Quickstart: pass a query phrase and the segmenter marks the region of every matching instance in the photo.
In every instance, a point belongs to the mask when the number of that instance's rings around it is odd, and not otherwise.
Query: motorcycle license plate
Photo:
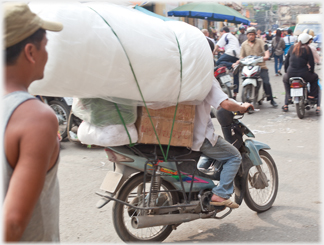
[[[221,82],[224,84],[228,82],[231,82],[231,77],[229,75],[225,75],[225,76],[220,77]]]
[[[303,96],[303,88],[295,88],[290,90],[291,97],[296,97]]]
[[[123,176],[121,173],[120,173],[109,171],[107,174],[100,187],[101,190],[106,191],[112,193],[114,193],[120,181]]]

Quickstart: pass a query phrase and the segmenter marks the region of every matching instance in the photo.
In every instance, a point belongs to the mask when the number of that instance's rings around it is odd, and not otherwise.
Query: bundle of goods
[[[48,41],[47,48],[49,58],[45,68],[44,79],[34,82],[29,89],[29,93],[50,96],[88,98],[101,98],[121,104],[143,106],[143,98],[149,108],[157,109],[176,105],[179,101],[194,104],[201,102],[207,95],[212,86],[213,68],[213,57],[205,37],[199,29],[181,21],[164,21],[158,18],[150,16],[130,7],[105,2],[69,3],[47,3],[33,2],[29,4],[32,11],[45,19],[61,22],[65,28],[60,32],[47,32]]]
[[[71,97],[77,98],[72,109],[75,115],[84,120],[79,129],[78,136],[82,143],[106,146],[114,146],[137,142],[146,143],[156,143],[156,139],[151,135],[145,135],[149,127],[154,128],[161,139],[162,144],[191,146],[194,115],[194,106],[204,100],[212,87],[213,73],[213,57],[206,38],[199,29],[183,22],[177,21],[164,21],[158,18],[150,16],[128,6],[104,2],[70,3],[38,3],[29,3],[31,10],[43,18],[61,22],[65,28],[60,32],[47,32],[48,43],[47,48],[49,59],[45,68],[44,79],[34,82],[29,88],[30,94],[39,94],[48,96]],[[146,113],[146,109],[158,109],[175,106],[179,103],[189,105],[190,117],[183,120],[169,115],[164,117],[161,111],[151,117]],[[140,110],[137,119],[137,106],[146,106]],[[170,137],[171,127],[175,129],[171,142]],[[171,110],[175,111],[175,107],[165,110],[166,115]],[[152,119],[153,125],[146,124]]]

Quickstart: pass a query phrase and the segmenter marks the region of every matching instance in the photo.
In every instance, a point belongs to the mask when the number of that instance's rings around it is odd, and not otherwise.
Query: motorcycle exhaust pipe
[[[211,214],[213,213],[209,214],[199,213],[201,214],[183,213],[185,214],[175,214],[157,215],[137,216],[133,216],[131,222],[133,228],[137,229],[151,227],[156,226],[160,226],[177,224],[191,221],[202,218],[208,218],[213,215]]]

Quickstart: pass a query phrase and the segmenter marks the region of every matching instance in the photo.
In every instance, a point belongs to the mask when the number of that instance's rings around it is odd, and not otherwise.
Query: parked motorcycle
[[[307,85],[307,81],[306,83],[303,78],[299,77],[292,77],[289,79],[290,89],[290,95],[292,98],[292,100],[295,105],[297,114],[300,119],[303,119],[305,115],[305,110],[309,110],[312,108],[316,107],[316,106],[318,102],[318,98],[310,99],[308,97],[309,90]]]
[[[258,63],[263,61],[263,57],[259,56],[253,56],[251,55],[244,58],[240,61],[240,65],[244,66],[243,67],[242,72],[242,102],[247,102],[253,104],[253,106],[256,106],[257,102],[260,106],[261,105],[263,100],[266,98],[266,94],[260,89],[262,84],[262,80],[260,76],[261,71],[261,67],[257,65]],[[260,96],[259,93],[263,93]]]
[[[121,239],[126,242],[142,242],[163,241],[180,224],[198,219],[222,219],[231,213],[232,209],[222,206],[218,207],[210,205],[212,190],[215,185],[213,181],[218,180],[222,169],[222,162],[214,161],[211,174],[205,174],[197,170],[197,162],[200,158],[202,152],[195,152],[183,147],[170,147],[168,161],[163,161],[161,150],[157,145],[138,144],[132,147],[128,146],[110,147],[105,148],[109,161],[114,162],[114,171],[108,172],[97,194],[102,197],[97,204],[97,208],[101,208],[111,201],[115,201],[112,210],[114,228]],[[224,138],[234,145],[241,152],[243,160],[234,181],[235,189],[235,200],[239,205],[244,200],[249,208],[257,212],[263,212],[271,208],[276,198],[278,187],[278,172],[274,161],[266,149],[271,149],[268,145],[249,139],[243,140],[243,135],[254,137],[253,133],[237,118],[238,115],[220,108],[217,113],[217,117],[222,127]],[[167,146],[162,146],[162,150],[166,151]]]
[[[54,111],[58,120],[59,126],[59,131],[62,138],[63,139],[67,137],[67,126],[68,118],[70,114],[73,98],[71,97],[55,97],[43,96],[39,96],[43,102],[49,105]]]

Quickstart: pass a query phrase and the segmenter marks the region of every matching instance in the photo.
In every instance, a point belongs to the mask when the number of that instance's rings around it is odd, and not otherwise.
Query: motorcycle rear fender
[[[251,84],[255,87],[257,86],[257,80],[256,79],[252,79],[248,78],[244,80],[243,81],[242,85],[243,87],[248,85]]]
[[[250,158],[254,166],[261,165],[262,163],[262,162],[259,155],[259,151],[262,149],[271,149],[269,146],[261,142],[255,141],[250,139],[246,139],[245,141],[245,145],[249,150],[249,154],[248,152],[249,158]]]
[[[300,100],[300,97],[293,97],[293,100],[294,104],[298,104]]]

